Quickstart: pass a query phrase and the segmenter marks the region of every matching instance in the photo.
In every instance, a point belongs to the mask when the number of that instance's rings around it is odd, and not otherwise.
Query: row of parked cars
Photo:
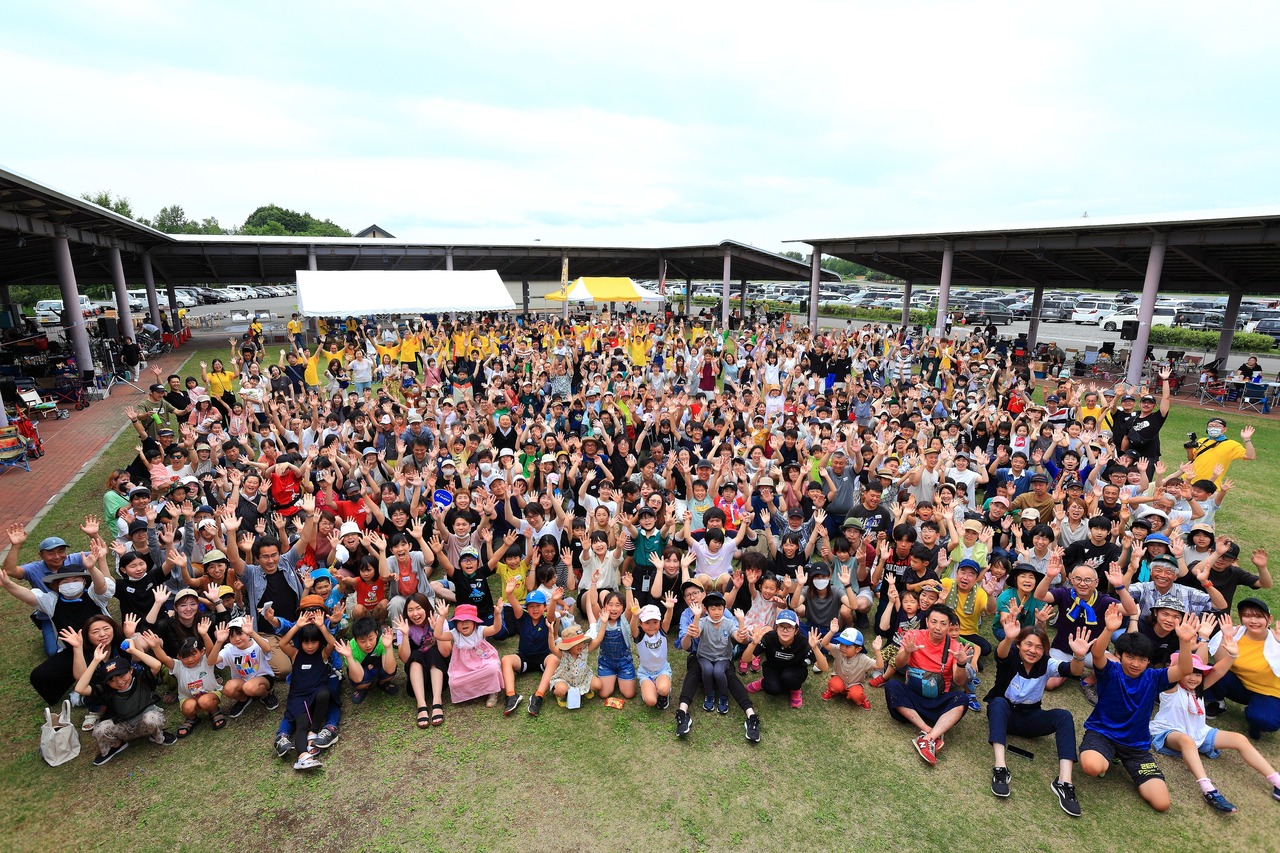
[[[175,299],[180,308],[192,308],[198,305],[235,302],[250,299],[290,296],[296,293],[296,285],[241,285],[237,284],[216,288],[189,286],[175,288]],[[63,305],[61,298],[39,301],[35,307],[36,321],[44,326],[60,324]],[[83,317],[90,318],[101,314],[106,310],[116,310],[115,300],[93,300],[83,294],[79,296]],[[130,311],[141,312],[148,309],[146,289],[127,290]],[[166,290],[157,288],[162,308],[168,304]]]

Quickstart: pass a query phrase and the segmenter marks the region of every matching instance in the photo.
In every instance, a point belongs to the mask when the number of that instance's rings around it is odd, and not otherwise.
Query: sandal
[[[182,723],[176,731],[177,738],[184,738],[191,734],[199,725],[199,718],[193,719],[184,719]]]
[[[431,714],[430,725],[434,727],[442,725],[444,721],[443,706],[438,703],[431,705]]]
[[[416,723],[418,728],[423,729],[428,728],[430,724],[429,717],[429,709],[425,706],[418,706],[417,711],[417,719]]]
[[[90,712],[85,715],[81,725],[81,731],[86,732],[91,732],[101,718],[99,713],[94,712]]]
[[[498,693],[490,694],[486,701],[485,706],[487,708],[492,708],[496,706],[498,699]]]
[[[214,713],[211,717],[211,722],[214,730],[221,730],[227,723],[227,719],[223,713],[221,711]]]

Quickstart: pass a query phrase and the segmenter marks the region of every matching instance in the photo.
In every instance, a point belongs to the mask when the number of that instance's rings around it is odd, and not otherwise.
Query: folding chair
[[[19,396],[22,402],[33,412],[47,419],[66,417],[67,413],[60,410],[55,402],[43,400],[37,391],[33,389],[20,392]]]
[[[16,426],[0,427],[0,471],[12,467],[19,467],[24,470],[30,472],[26,445]]]
[[[1266,385],[1259,383],[1250,382],[1245,384],[1240,394],[1239,401],[1239,411],[1251,411],[1261,414],[1263,413],[1263,405],[1266,395]]]
[[[1207,401],[1210,401],[1220,405],[1225,403],[1228,390],[1225,381],[1218,380],[1199,384],[1199,398],[1198,403],[1202,405]]]

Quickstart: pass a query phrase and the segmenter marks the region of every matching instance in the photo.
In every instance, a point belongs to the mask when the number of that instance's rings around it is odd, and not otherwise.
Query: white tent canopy
[[[514,310],[516,306],[500,276],[493,270],[351,271],[328,271],[298,270],[298,311],[305,316],[360,316],[385,314]]]

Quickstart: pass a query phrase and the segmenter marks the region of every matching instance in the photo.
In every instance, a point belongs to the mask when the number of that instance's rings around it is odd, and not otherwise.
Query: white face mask
[[[1224,433],[1221,427],[1210,427],[1206,429],[1206,433],[1209,438],[1215,439],[1219,437]]]
[[[491,473],[493,468],[492,463],[480,463],[479,467],[481,474],[486,476]]]
[[[64,598],[69,599],[79,599],[85,590],[85,583],[79,580],[64,582],[58,586],[58,593]]]
[[[816,578],[813,582],[814,589],[821,590],[828,588],[830,582],[828,578]]]

